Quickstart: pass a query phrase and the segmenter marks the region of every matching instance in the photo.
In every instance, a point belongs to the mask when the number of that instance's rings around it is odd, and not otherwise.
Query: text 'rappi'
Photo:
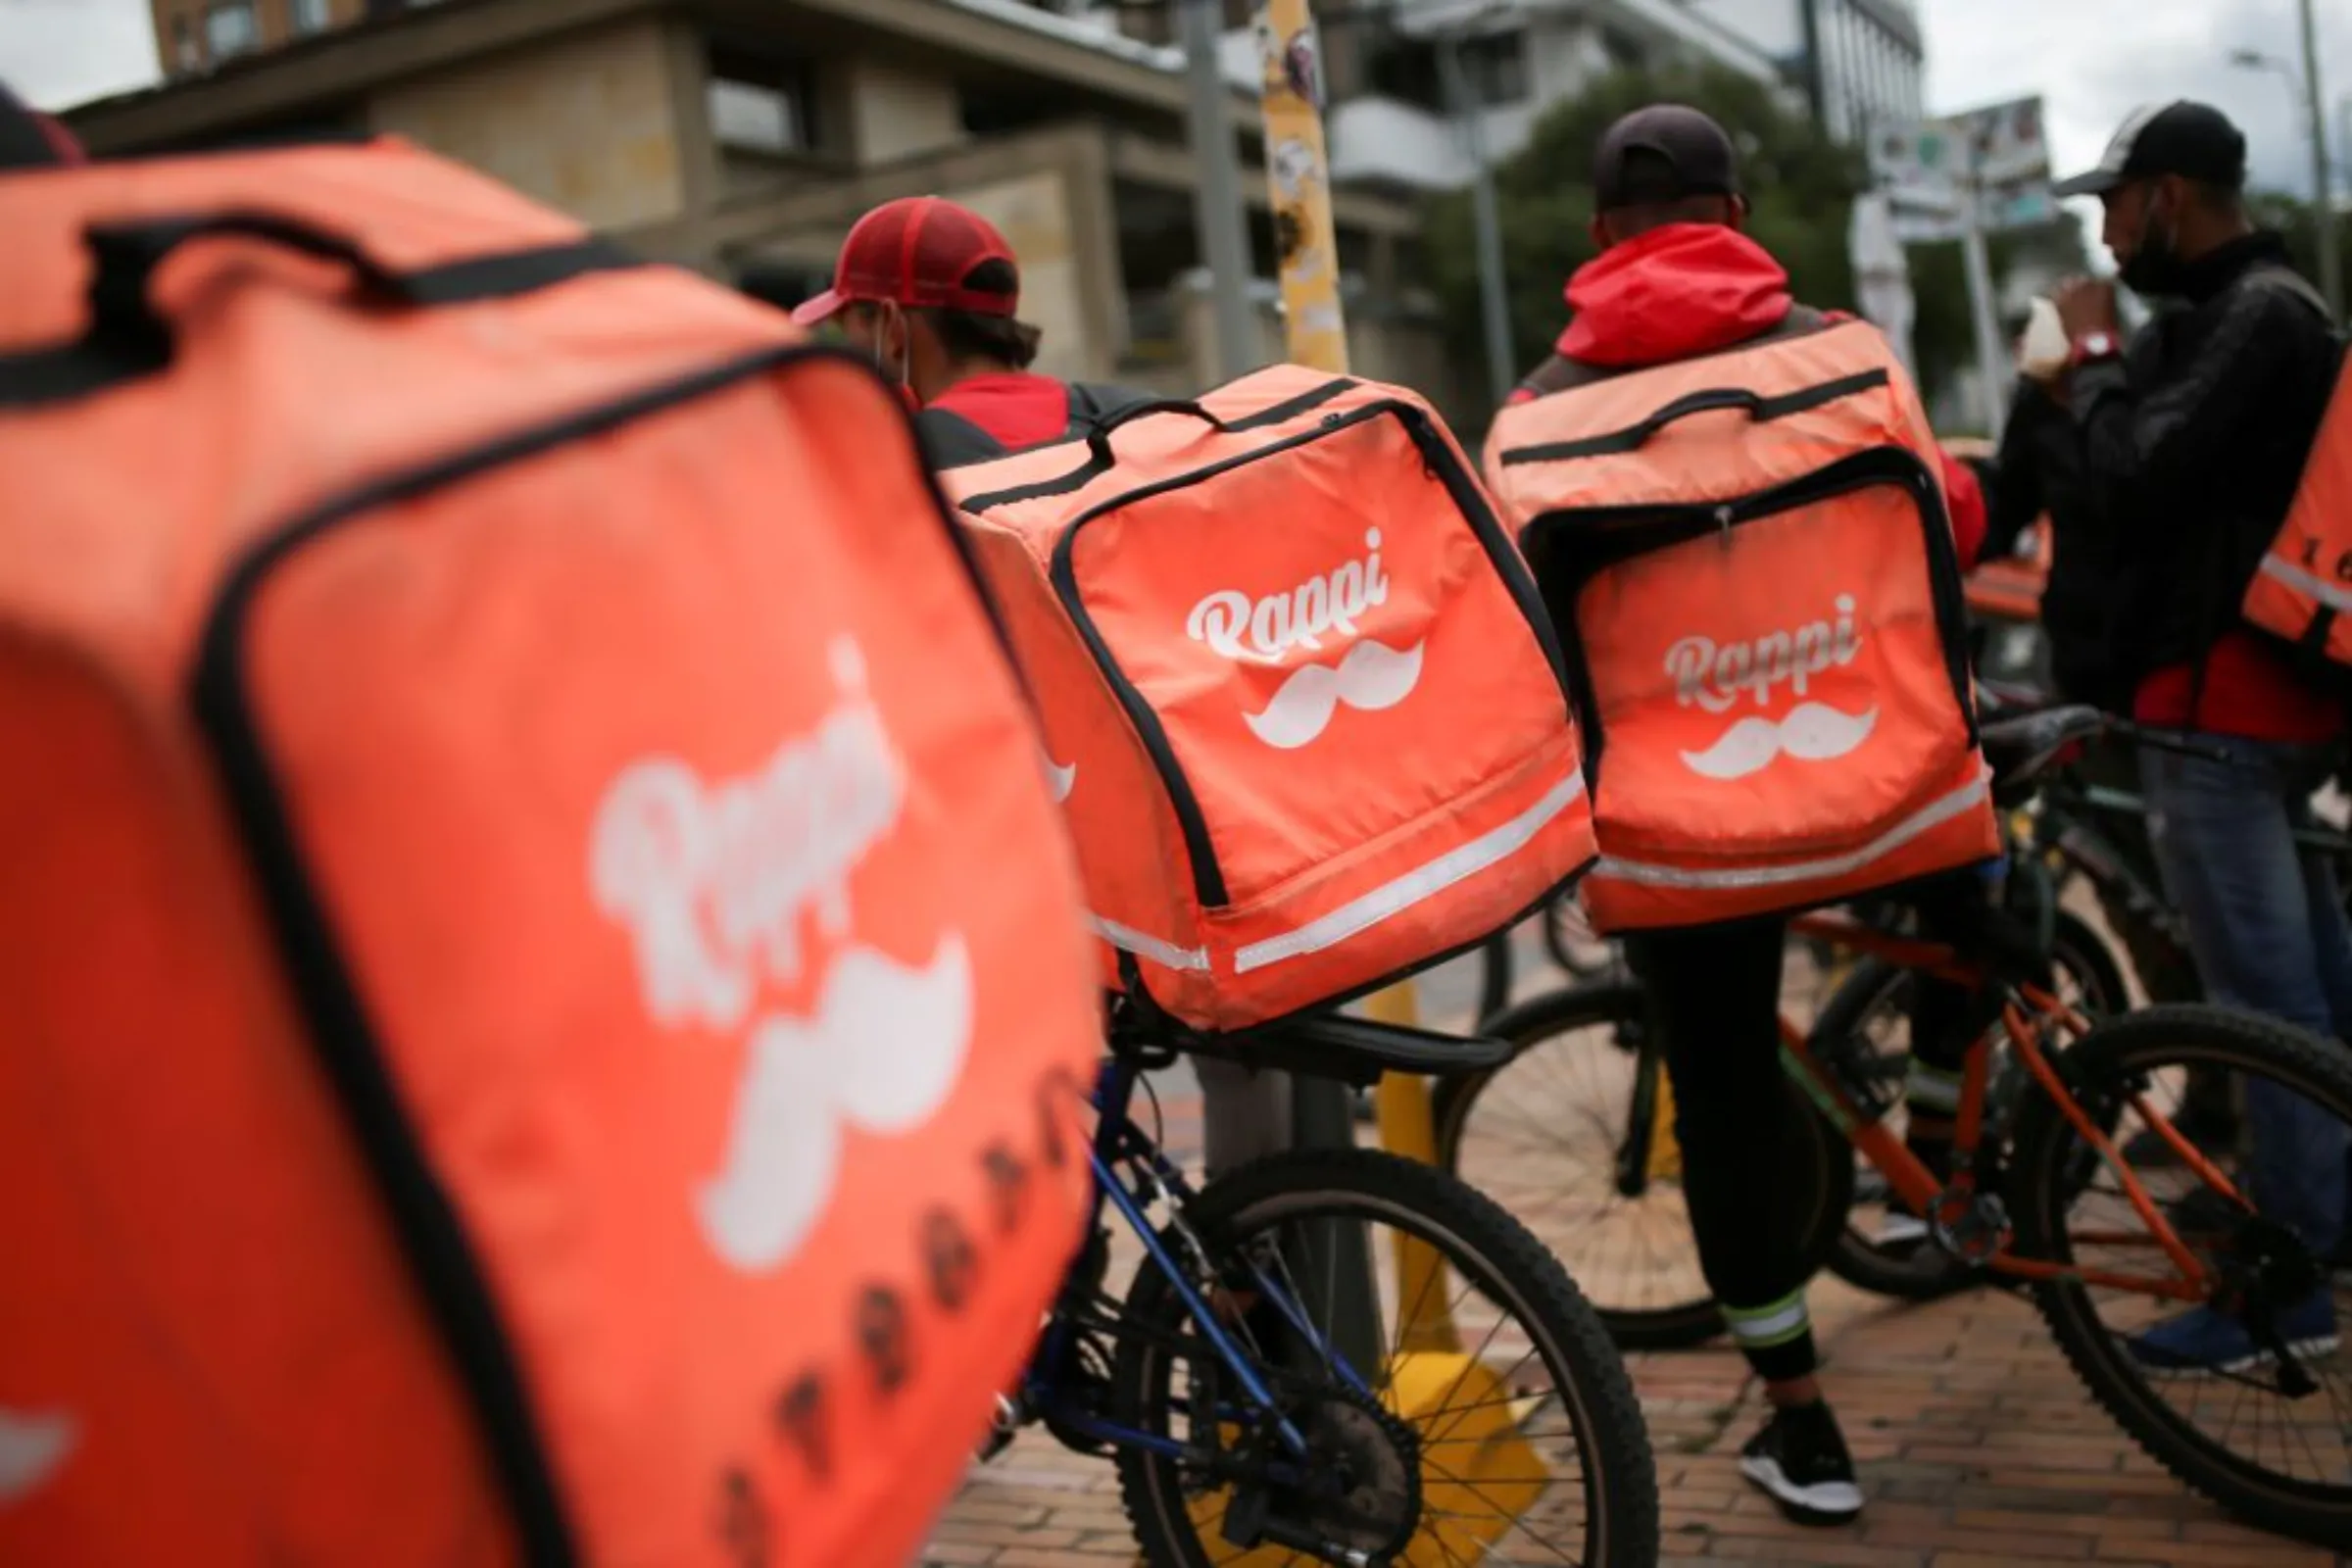
[[[960,934],[939,932],[926,958],[911,964],[858,940],[850,883],[862,862],[899,822],[906,789],[903,766],[865,689],[865,663],[854,640],[841,637],[828,652],[839,700],[810,735],[785,742],[756,773],[707,788],[690,764],[667,757],[631,763],[607,790],[592,832],[591,875],[599,906],[632,933],[645,1006],[658,1024],[743,1033],[743,1062],[723,1142],[692,1203],[706,1243],[722,1261],[747,1274],[777,1270],[794,1254],[830,1206],[848,1124],[873,1136],[906,1136],[926,1123],[957,1083],[972,1033],[974,974]],[[810,1012],[760,1008],[761,983],[794,984],[804,977],[804,922],[826,947]]]
[[[1771,631],[1749,641],[1720,644],[1702,635],[1686,636],[1674,644],[1665,656],[1665,669],[1675,682],[1677,703],[1719,713],[1727,710],[1743,695],[1760,707],[1768,703],[1775,687],[1787,682],[1797,697],[1805,696],[1811,678],[1836,666],[1850,664],[1859,653],[1861,639],[1853,620],[1855,602],[1850,595],[1838,595],[1835,601],[1836,618],[1816,620],[1788,629]]]
[[[1335,633],[1349,640],[1358,635],[1357,618],[1388,600],[1390,583],[1380,559],[1381,533],[1377,528],[1365,532],[1366,554],[1306,579],[1290,590],[1253,599],[1237,589],[1209,593],[1195,606],[1187,618],[1187,634],[1230,661],[1276,664],[1292,650],[1321,651],[1323,637]]]

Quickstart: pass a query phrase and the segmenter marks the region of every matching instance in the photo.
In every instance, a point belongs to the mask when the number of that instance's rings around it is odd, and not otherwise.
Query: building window
[[[206,44],[211,61],[219,63],[250,51],[258,45],[259,37],[253,0],[228,0],[208,6],[205,21]]]
[[[713,51],[707,97],[713,137],[721,148],[770,154],[804,153],[811,146],[808,71],[800,64]]]
[[[301,36],[324,30],[330,21],[328,0],[290,0],[290,25],[294,35]]]
[[[1522,29],[1487,34],[1465,40],[1460,47],[1462,65],[1468,90],[1477,104],[1492,107],[1522,103],[1530,96],[1526,32]]]
[[[1438,113],[1445,108],[1435,50],[1429,43],[1393,33],[1382,37],[1369,52],[1364,71],[1373,93]]]

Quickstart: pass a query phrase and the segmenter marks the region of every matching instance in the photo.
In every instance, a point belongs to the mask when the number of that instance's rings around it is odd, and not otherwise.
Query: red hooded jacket
[[[1669,363],[1732,347],[1779,324],[1793,306],[1786,271],[1759,244],[1737,230],[1719,224],[1684,223],[1661,226],[1605,251],[1571,276],[1564,295],[1575,315],[1555,345],[1561,357],[1614,368],[1635,368]],[[1954,538],[1963,571],[1974,567],[1986,532],[1986,507],[1981,486],[1967,466],[1939,449]],[[1512,395],[1513,403],[1538,395],[1523,387]]]

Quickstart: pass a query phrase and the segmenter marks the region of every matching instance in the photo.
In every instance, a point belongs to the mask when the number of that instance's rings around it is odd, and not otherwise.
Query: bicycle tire
[[[1541,919],[1541,931],[1546,955],[1564,971],[1579,980],[1590,980],[1614,970],[1620,959],[1614,943],[1593,933],[1572,894],[1561,894],[1544,906]]]
[[[2321,1489],[2254,1471],[2183,1422],[2151,1389],[2113,1335],[2100,1324],[2081,1284],[2055,1279],[2034,1284],[2034,1297],[2064,1355],[2092,1396],[2140,1447],[2180,1482],[2260,1529],[2341,1551],[2352,1547],[2352,1487],[2322,1497]],[[2132,1075],[2135,1062],[2257,1069],[2352,1122],[2352,1064],[2340,1048],[2260,1016],[2204,1005],[2170,1004],[2141,1010],[2100,1025],[2069,1049],[2056,1063],[2071,1092]],[[2020,1256],[2071,1261],[2066,1213],[2076,1191],[2075,1135],[2062,1110],[2046,1094],[2026,1097],[2013,1142],[2008,1198]]]
[[[1252,1161],[1210,1183],[1185,1210],[1184,1220],[1213,1250],[1224,1237],[1252,1235],[1298,1209],[1347,1199],[1392,1224],[1409,1220],[1456,1273],[1471,1277],[1514,1311],[1557,1382],[1585,1459],[1588,1528],[1582,1560],[1617,1568],[1654,1568],[1661,1550],[1659,1487],[1647,1429],[1622,1359],[1591,1308],[1555,1257],[1499,1205],[1433,1167],[1380,1150],[1293,1151]],[[1111,1409],[1123,1425],[1153,1432],[1166,1409],[1164,1347],[1157,1336],[1180,1326],[1185,1308],[1164,1272],[1146,1263],[1125,1297],[1125,1320],[1145,1332],[1122,1334],[1112,1375]],[[1116,1454],[1123,1500],[1145,1561],[1156,1568],[1209,1568],[1176,1464],[1160,1454],[1130,1446]],[[1162,1238],[1183,1256],[1189,1246],[1172,1226]]]
[[[1479,1098],[1527,1052],[1557,1035],[1601,1024],[1641,1024],[1644,1017],[1643,992],[1637,982],[1566,987],[1529,1000],[1489,1021],[1482,1032],[1514,1046],[1513,1056],[1498,1065],[1440,1080],[1433,1098],[1439,1165],[1459,1178],[1462,1139]],[[1807,1278],[1823,1265],[1843,1228],[1853,1198],[1853,1163],[1849,1148],[1794,1080],[1784,1080],[1797,1109],[1798,1147],[1790,1152],[1789,1170],[1815,1173],[1813,1209],[1801,1228]],[[1671,1350],[1701,1347],[1726,1332],[1726,1322],[1709,1293],[1667,1306],[1634,1308],[1593,1300],[1593,1308],[1616,1344],[1626,1350]]]
[[[1899,1253],[1859,1233],[1848,1215],[1825,1261],[1830,1273],[1857,1288],[1897,1300],[1935,1301],[1984,1283],[1984,1273],[1927,1242]],[[2092,1018],[2119,1014],[2130,1007],[2130,993],[2120,964],[2097,930],[2070,911],[2057,912],[2051,951],[2053,964],[2063,978],[2071,973]],[[1834,1038],[1854,1033],[1909,972],[1874,955],[1861,961],[1825,1005],[1815,1023],[1815,1038]]]

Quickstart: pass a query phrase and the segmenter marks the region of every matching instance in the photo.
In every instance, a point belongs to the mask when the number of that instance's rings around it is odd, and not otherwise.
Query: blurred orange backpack
[[[782,316],[674,269],[635,265],[491,182],[391,142],[0,175],[0,1560],[11,1563],[858,1565],[906,1562],[1015,1371],[1073,1245],[1085,1179],[1068,1092],[1098,1047],[1097,999],[1072,869],[1018,691],[897,402],[866,368],[805,345]]]
[[[1489,437],[1485,469],[1521,535],[1581,688],[1601,860],[1581,890],[1595,924],[1604,931],[1695,925],[1831,902],[1996,855],[1998,835],[1976,731],[1961,584],[1932,431],[1907,378],[1875,327],[1852,322],[1781,332],[1742,348],[1593,380],[1504,409]]]
[[[1368,989],[1468,946],[1512,922],[1591,862],[1592,842],[1574,727],[1557,648],[1523,564],[1454,441],[1425,402],[1400,388],[1278,366],[1186,402],[1140,404],[1111,413],[1079,437],[951,469],[943,476],[1005,614],[1013,647],[1038,702],[1053,774],[1075,836],[1106,976],[1200,1031],[1233,1031]]]
[[[2288,515],[2257,566],[2242,600],[2241,611],[2247,621],[2335,664],[2352,664],[2352,358],[2347,358],[2339,370],[2333,394],[2312,447]],[[2289,292],[2332,320],[2323,297],[2301,276],[2282,268],[2261,268],[2248,274],[2249,283]]]

